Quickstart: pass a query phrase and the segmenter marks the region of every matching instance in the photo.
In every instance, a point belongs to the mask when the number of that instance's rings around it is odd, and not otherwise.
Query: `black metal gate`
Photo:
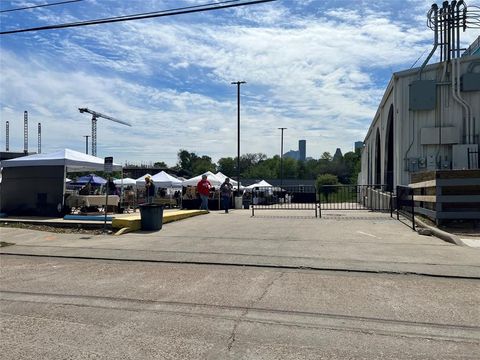
[[[400,220],[400,215],[401,215],[411,221],[411,226],[414,231],[415,229],[415,208],[414,193],[414,189],[407,186],[396,186],[396,210],[397,220]]]
[[[255,187],[243,196],[250,196],[252,216],[254,216],[256,210],[311,210],[315,212],[315,217],[318,217],[318,195],[315,186],[307,185],[301,186],[261,187]]]
[[[392,212],[393,207],[392,198],[392,191],[388,190],[388,185],[324,185],[319,188],[319,199],[320,217],[323,210],[361,210],[384,211],[388,211]]]

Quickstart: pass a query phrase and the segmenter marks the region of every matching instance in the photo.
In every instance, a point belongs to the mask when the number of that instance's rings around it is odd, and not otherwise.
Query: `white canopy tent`
[[[5,168],[16,167],[45,166],[64,166],[67,168],[67,172],[92,171],[104,171],[104,159],[72,150],[70,149],[64,149],[51,153],[44,153],[31,155],[8,160],[1,161],[1,167]],[[113,164],[113,171],[122,171],[122,166],[118,164]]]
[[[245,186],[245,190],[250,191],[255,188],[273,188],[273,186],[264,180],[262,180],[258,182],[253,184],[246,187]]]
[[[237,187],[237,181],[233,180],[234,179],[228,177],[222,173],[220,172],[219,172],[215,174],[217,178],[219,178],[222,182],[222,183],[224,182],[226,178],[228,178],[230,179],[230,183],[235,187]],[[243,188],[242,185],[241,188]]]
[[[152,177],[152,175],[148,174],[148,173],[136,179],[135,180],[137,186],[140,186],[145,184],[145,179],[148,175],[148,177]]]
[[[207,175],[207,180],[210,182],[213,187],[218,187],[224,182],[216,176],[216,175],[209,171],[205,173],[192,178],[184,181],[182,182],[182,186],[196,186],[200,180],[201,180],[203,175]]]
[[[122,179],[118,179],[114,180],[115,185],[120,185],[127,186],[136,185],[136,180],[131,178],[124,178]]]
[[[2,210],[10,214],[23,215],[57,216],[63,213],[65,202],[67,172],[100,171],[105,170],[104,159],[69,149],[64,149],[54,152],[37,154],[1,161],[0,165],[3,169],[3,178],[1,190]],[[112,167],[112,171],[122,171],[122,166],[114,163]]]
[[[178,187],[182,187],[182,181],[169,174],[164,171],[162,171],[151,177],[153,178],[151,178],[155,185],[156,186],[162,188]]]

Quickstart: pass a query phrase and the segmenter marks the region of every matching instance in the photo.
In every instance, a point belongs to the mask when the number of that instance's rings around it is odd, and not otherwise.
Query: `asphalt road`
[[[17,244],[0,249],[0,359],[477,359],[480,346],[480,253],[478,249],[456,246],[432,237],[421,236],[384,214],[364,213],[336,214],[330,218],[286,217],[268,214],[252,218],[245,212],[232,212],[231,216],[215,213],[164,226],[161,232],[128,234],[120,237],[77,234],[53,234],[17,229],[0,228],[2,240]]]
[[[1,359],[343,359],[477,359],[480,342],[479,282],[475,280],[440,278],[411,275],[395,275],[218,266],[42,258],[3,255],[1,259]]]

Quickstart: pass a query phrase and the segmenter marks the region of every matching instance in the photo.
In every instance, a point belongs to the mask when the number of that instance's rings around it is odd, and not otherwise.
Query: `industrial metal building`
[[[480,37],[461,57],[449,58],[437,63],[399,72],[393,74],[365,138],[362,153],[362,165],[358,184],[385,184],[391,189],[398,185],[408,185],[411,181],[411,174],[422,171],[456,169],[478,169],[478,159],[480,119]]]

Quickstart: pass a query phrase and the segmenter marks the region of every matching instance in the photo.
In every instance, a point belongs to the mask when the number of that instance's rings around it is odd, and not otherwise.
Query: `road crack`
[[[275,282],[279,280],[286,272],[280,272],[275,275],[271,280],[266,286],[263,292],[256,298],[251,300],[247,305],[240,315],[236,319],[229,337],[227,340],[227,350],[230,352],[236,340],[236,336],[238,327],[243,318],[247,315],[250,309],[257,303],[263,299]]]

